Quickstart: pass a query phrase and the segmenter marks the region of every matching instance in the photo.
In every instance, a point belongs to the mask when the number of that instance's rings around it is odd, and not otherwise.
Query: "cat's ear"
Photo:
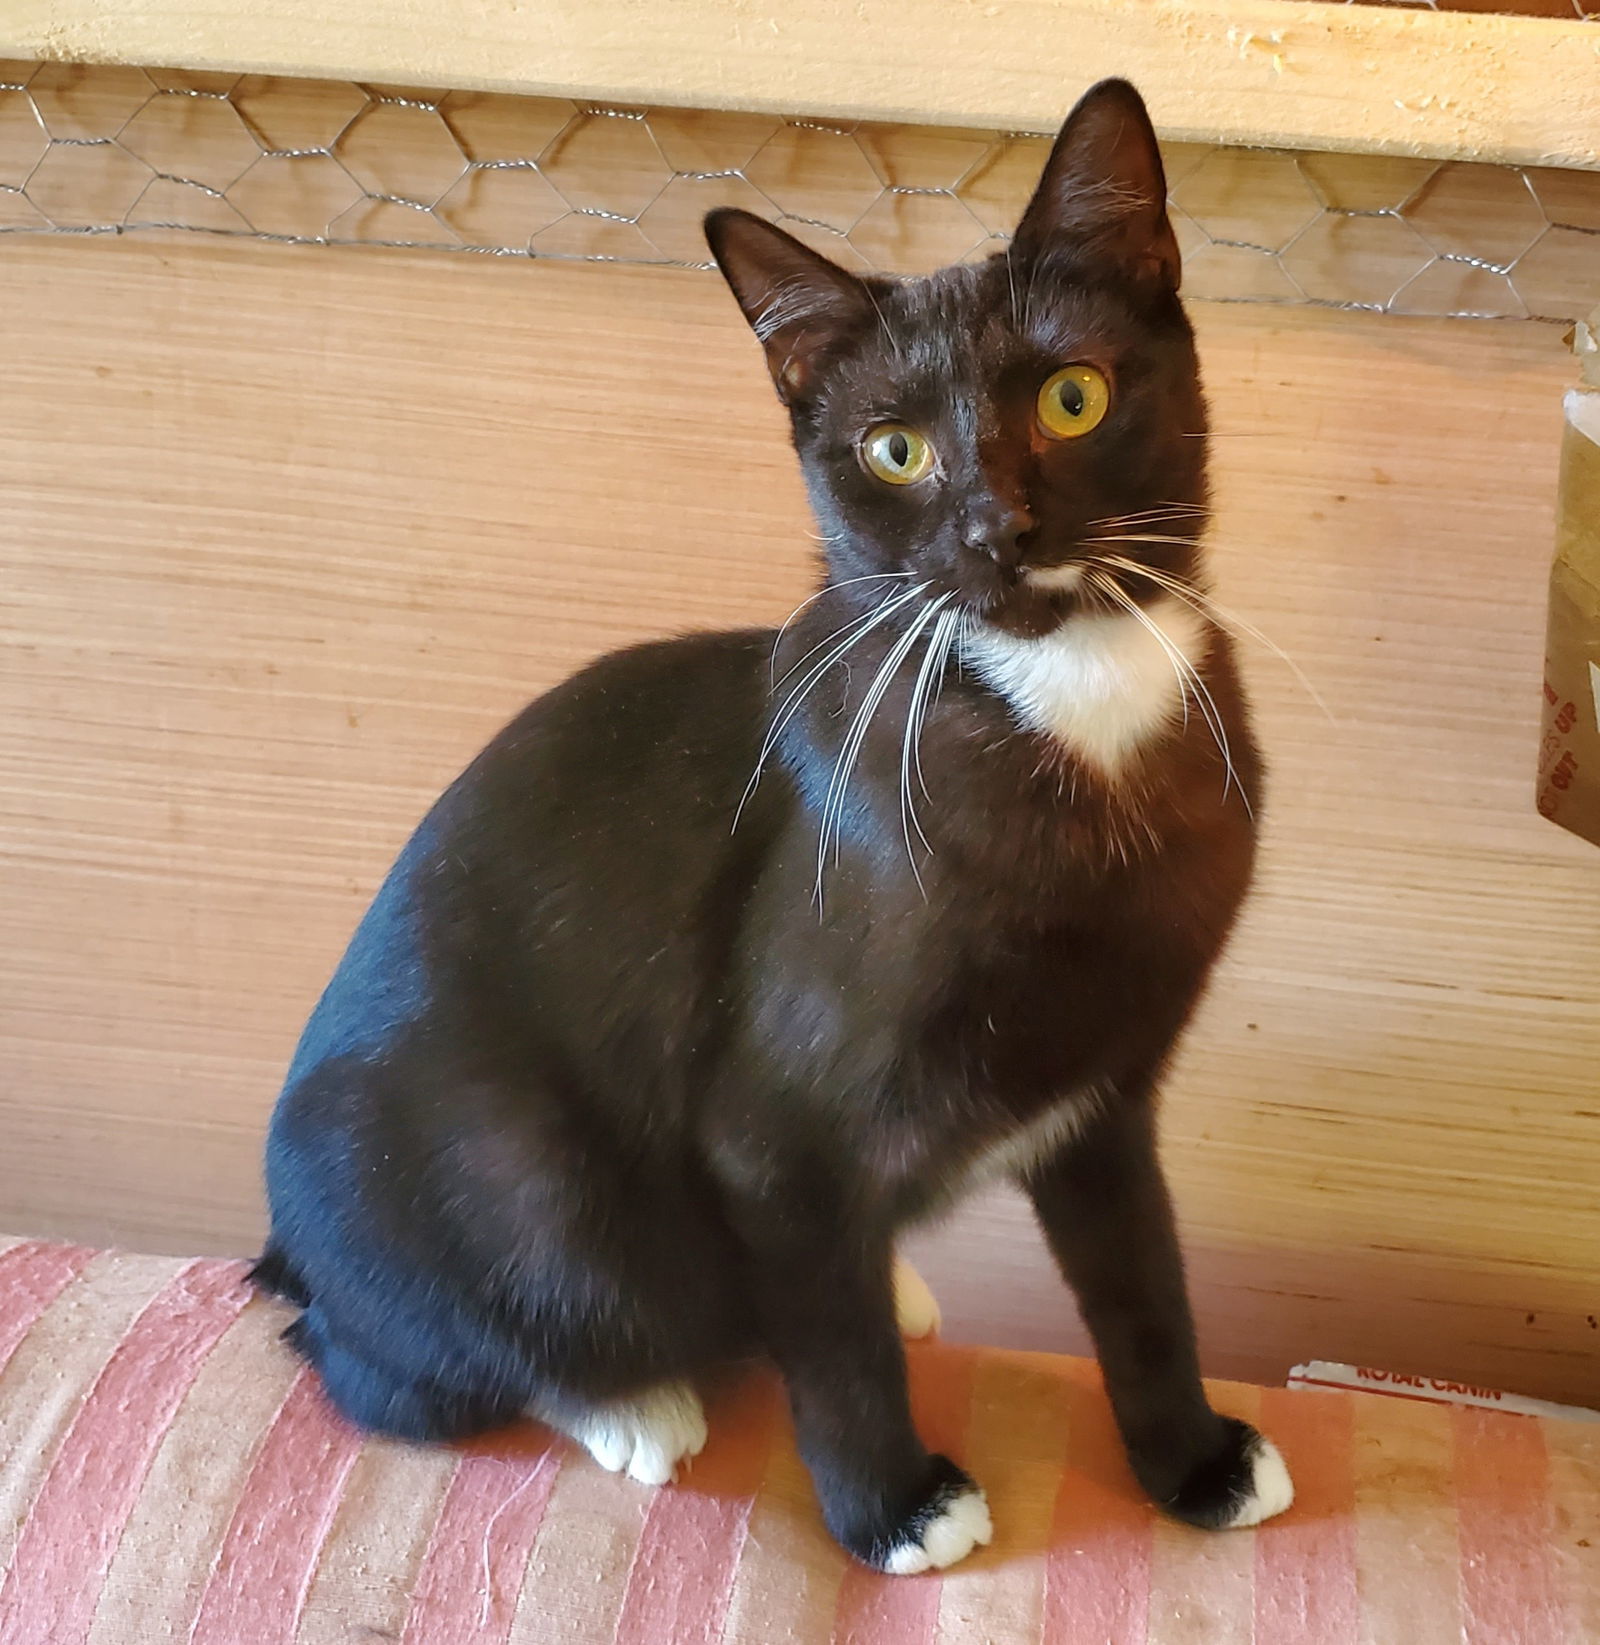
[[[872,300],[862,281],[763,219],[733,207],[709,212],[704,227],[712,254],[762,345],[780,398],[787,403],[804,396],[814,379],[820,357],[844,332],[870,318]]]
[[[1177,290],[1181,271],[1181,255],[1166,211],[1164,171],[1154,130],[1141,95],[1126,81],[1110,78],[1091,87],[1067,117],[1053,147],[1037,189],[1017,229],[1014,243],[1021,254],[1039,254],[1058,244],[1113,259],[1129,277]]]

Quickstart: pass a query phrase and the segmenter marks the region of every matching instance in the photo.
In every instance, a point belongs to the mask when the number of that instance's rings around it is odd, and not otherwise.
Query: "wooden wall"
[[[237,243],[12,240],[0,262],[9,361],[0,386],[0,1226],[171,1249],[249,1250],[262,1226],[256,1162],[263,1125],[296,1030],[389,857],[432,796],[513,708],[597,651],[646,634],[783,617],[808,588],[808,521],[756,351],[714,279],[695,273]],[[1344,1357],[1594,1401],[1600,1382],[1600,854],[1534,816],[1531,783],[1563,354],[1551,329],[1213,305],[1199,315],[1218,423],[1220,591],[1295,655],[1332,708],[1331,724],[1264,650],[1249,659],[1275,775],[1261,888],[1170,1093],[1166,1135],[1213,1372],[1274,1378],[1300,1356]],[[1078,1340],[1019,1202],[996,1194],[916,1243],[957,1334],[1039,1345]]]

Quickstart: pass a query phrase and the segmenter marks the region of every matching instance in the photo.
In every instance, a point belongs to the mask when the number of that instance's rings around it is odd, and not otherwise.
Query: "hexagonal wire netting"
[[[1048,142],[1029,134],[825,122],[717,112],[579,106],[561,100],[176,71],[0,64],[0,232],[85,233],[179,230],[323,244],[355,244],[708,267],[699,222],[713,205],[745,205],[854,267],[907,274],[998,250],[1037,177]],[[1174,144],[1165,146],[1174,221],[1185,253],[1188,294],[1224,301],[1297,302],[1388,312],[1572,320],[1600,301],[1600,173]]]

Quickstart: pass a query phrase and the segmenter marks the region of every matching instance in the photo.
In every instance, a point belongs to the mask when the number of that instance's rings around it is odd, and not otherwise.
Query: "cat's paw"
[[[699,1396],[688,1383],[667,1383],[635,1397],[544,1417],[585,1448],[597,1463],[610,1472],[623,1472],[641,1483],[659,1486],[672,1480],[680,1463],[700,1453],[707,1440],[706,1420]]]
[[[1233,1419],[1224,1419],[1225,1439],[1220,1453],[1192,1472],[1174,1497],[1162,1505],[1175,1517],[1208,1530],[1252,1527],[1285,1511],[1294,1501],[1294,1486],[1282,1456],[1272,1442],[1249,1425]]]
[[[988,1545],[994,1532],[984,1492],[973,1485],[933,1507],[919,1525],[909,1531],[905,1538],[890,1549],[882,1569],[893,1575],[913,1575],[932,1569],[942,1569],[957,1563],[977,1547]]]
[[[925,1338],[937,1333],[941,1322],[941,1313],[937,1300],[917,1270],[906,1259],[895,1257],[893,1278],[894,1301],[897,1326],[903,1336],[913,1339]]]
[[[985,1494],[964,1471],[942,1456],[931,1456],[929,1478],[917,1504],[894,1524],[865,1537],[841,1536],[841,1541],[864,1562],[892,1575],[912,1575],[953,1565],[977,1548],[990,1542],[993,1533]]]

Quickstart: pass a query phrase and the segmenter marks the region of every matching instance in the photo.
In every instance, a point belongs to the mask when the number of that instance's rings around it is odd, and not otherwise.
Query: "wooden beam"
[[[1403,154],[1600,169],[1600,28],[1573,21],[1283,0],[885,0],[612,0],[482,0],[467,8],[420,0],[282,0],[252,9],[226,0],[11,0],[0,12],[0,56],[253,71],[570,96],[607,102],[751,109],[815,115],[1047,131],[1088,82],[1115,73],[1133,79],[1147,94],[1164,137],[1181,140]]]

